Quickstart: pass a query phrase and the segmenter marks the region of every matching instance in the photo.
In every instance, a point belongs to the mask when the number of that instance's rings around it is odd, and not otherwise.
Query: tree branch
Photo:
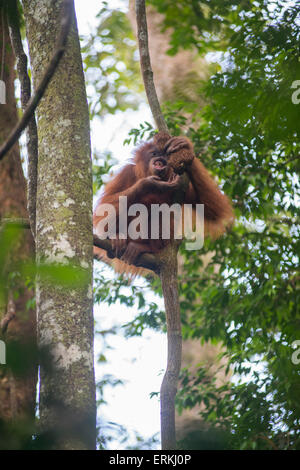
[[[160,271],[161,265],[158,259],[153,255],[145,253],[141,255],[136,262],[135,266],[143,268],[154,271],[158,275]],[[93,236],[93,245],[106,251],[107,251],[107,255],[112,258],[116,258],[115,252],[112,248],[111,241],[108,239],[101,239],[94,235]]]
[[[28,62],[27,57],[24,51],[19,26],[19,20],[17,4],[17,0],[12,0],[12,6],[8,16],[10,38],[16,59],[17,70],[21,87],[21,104],[24,113],[31,97],[31,82],[28,74],[27,67]],[[38,136],[35,116],[33,112],[29,120],[26,133],[27,137],[28,169],[28,200],[27,205],[32,234],[35,239],[36,221],[36,204],[37,182],[38,148]]]
[[[12,293],[10,292],[8,297],[7,310],[6,314],[5,315],[2,319],[0,325],[0,329],[1,327],[2,334],[5,334],[7,330],[9,324],[16,316],[16,308],[15,304],[13,300]]]
[[[144,82],[145,89],[150,108],[158,130],[168,132],[168,128],[162,113],[158,99],[153,79],[148,43],[148,33],[146,15],[145,0],[136,0],[136,10],[137,30],[137,34],[140,56],[141,70]]]
[[[54,74],[65,51],[69,29],[70,28],[72,12],[72,0],[64,0],[63,8],[63,12],[61,20],[61,28],[55,51],[49,64],[34,94],[29,101],[21,119],[12,131],[5,143],[0,148],[0,160],[4,157],[7,152],[11,149],[29,123],[30,120],[46,90],[47,87]]]

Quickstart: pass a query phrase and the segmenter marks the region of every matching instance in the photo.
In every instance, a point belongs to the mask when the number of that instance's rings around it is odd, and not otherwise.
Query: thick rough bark
[[[41,366],[40,381],[40,415],[41,429],[47,432],[52,431],[52,448],[63,449],[95,449],[96,420],[95,389],[93,359],[92,274],[92,178],[90,152],[89,119],[76,19],[74,14],[66,52],[37,110],[39,147],[36,238],[38,263],[53,262],[75,266],[86,271],[88,280],[81,286],[68,289],[47,283],[45,279],[38,279],[37,305],[38,313],[38,338],[39,346],[48,350],[48,360]],[[53,52],[58,34],[62,1],[42,0],[24,0],[23,3],[34,85],[36,87]]]
[[[26,310],[26,304],[33,296],[33,292],[25,287],[24,280],[14,277],[14,281],[6,285],[6,297],[3,305],[0,305],[0,321],[6,333],[0,332],[0,339],[5,341],[8,345],[12,342],[20,346],[19,351],[23,351],[16,358],[22,370],[22,376],[9,370],[11,355],[7,353],[7,366],[0,365],[0,419],[9,422],[18,420],[34,421],[37,374],[37,363],[31,363],[26,368],[22,355],[25,347],[35,346],[36,336],[35,313],[33,309]],[[19,146],[16,144],[0,163],[0,226],[3,219],[16,218],[27,218],[26,201],[26,186],[21,164]],[[0,145],[4,142],[17,121],[17,113],[14,92],[14,66],[15,60],[10,43],[6,21],[0,22],[0,57],[2,57],[3,45],[5,49],[4,73],[3,77],[6,87],[6,104],[0,104]],[[16,262],[30,258],[34,252],[34,243],[30,231],[24,230],[15,242],[14,252],[7,254],[6,266],[0,266],[0,270],[4,270],[4,279],[11,279],[10,274],[17,271]],[[18,447],[17,436],[14,436],[15,447]],[[3,436],[2,440],[10,440],[10,436]],[[17,293],[19,297],[13,298]],[[4,38],[4,45],[1,39]]]

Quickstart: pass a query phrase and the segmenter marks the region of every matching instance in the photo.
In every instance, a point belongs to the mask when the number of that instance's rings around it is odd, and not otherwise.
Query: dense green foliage
[[[201,55],[212,52],[208,57],[217,63],[216,72],[201,88],[206,104],[197,114],[188,133],[204,163],[218,179],[226,194],[232,198],[237,219],[234,230],[216,242],[206,241],[203,253],[214,251],[214,255],[206,269],[201,271],[202,262],[198,252],[184,252],[185,263],[180,284],[182,303],[184,337],[223,342],[229,366],[234,374],[234,380],[220,388],[208,377],[209,371],[200,366],[196,377],[183,370],[178,402],[179,408],[205,403],[203,418],[212,424],[222,424],[229,433],[225,446],[238,449],[300,449],[299,431],[300,421],[299,393],[300,389],[299,365],[293,347],[300,334],[299,291],[299,136],[299,104],[292,102],[293,82],[300,78],[299,43],[300,7],[290,2],[258,0],[254,1],[232,2],[221,0],[204,1],[150,0],[165,17],[163,28],[173,28],[169,54],[176,54],[180,48],[197,48]],[[119,280],[114,285],[105,283],[96,295],[102,299],[132,304],[138,297],[140,314],[130,327],[130,334],[139,334],[147,325],[158,328],[162,321],[161,313],[153,306],[145,305],[136,287],[122,287]],[[169,103],[166,109],[169,124],[177,134],[188,115],[183,103]],[[137,129],[131,134],[136,137],[140,133]]]

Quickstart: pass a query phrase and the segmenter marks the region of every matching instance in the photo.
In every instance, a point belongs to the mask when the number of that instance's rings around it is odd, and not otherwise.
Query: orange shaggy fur
[[[97,214],[102,204],[110,203],[115,207],[118,219],[119,201],[119,196],[127,196],[129,206],[135,203],[141,203],[150,208],[151,204],[172,204],[172,199],[174,192],[171,188],[177,173],[187,171],[190,181],[183,203],[190,204],[194,207],[198,204],[204,204],[204,235],[216,238],[223,234],[226,229],[234,220],[232,208],[229,200],[220,190],[217,185],[201,162],[195,157],[192,143],[185,137],[172,137],[165,133],[158,133],[151,141],[143,144],[136,150],[133,160],[122,168],[106,186],[102,195],[96,206],[93,218],[93,222],[96,235],[101,236],[97,228],[99,221],[104,217]],[[156,253],[164,247],[168,241],[160,239],[156,240],[147,240],[139,239],[134,241],[127,239],[124,243],[125,254],[122,259],[110,260],[105,251],[95,247],[94,254],[108,263],[113,265],[117,271],[133,275],[146,274],[146,270],[134,266],[134,255],[138,256],[144,252]],[[162,161],[163,170],[152,165],[155,160]],[[129,223],[132,219],[128,218]]]

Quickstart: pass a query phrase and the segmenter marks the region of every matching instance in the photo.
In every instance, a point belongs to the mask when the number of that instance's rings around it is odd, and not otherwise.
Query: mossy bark
[[[95,388],[93,358],[92,273],[93,252],[92,247],[92,178],[90,150],[89,118],[79,40],[74,10],[73,18],[66,51],[46,92],[37,110],[39,149],[36,231],[37,263],[51,262],[76,266],[87,273],[86,281],[81,285],[68,288],[50,284],[43,278],[38,279],[37,305],[38,315],[38,337],[39,347],[47,350],[46,361],[41,365],[40,380],[40,418],[41,428],[52,440],[50,447],[60,449],[95,449],[96,419]],[[59,30],[62,1],[42,0],[24,0],[23,4],[34,86],[36,87],[54,51]]]

